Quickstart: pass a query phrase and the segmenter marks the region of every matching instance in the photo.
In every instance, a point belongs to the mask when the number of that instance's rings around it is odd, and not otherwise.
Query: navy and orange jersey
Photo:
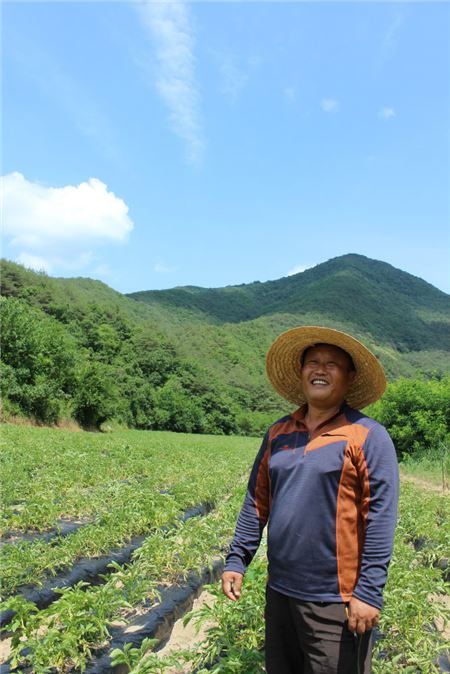
[[[304,601],[347,602],[353,596],[378,608],[382,608],[382,593],[392,552],[399,488],[398,468],[394,446],[385,428],[375,421],[344,403],[336,415],[322,424],[310,436],[303,421],[306,406],[274,423],[266,434],[251,471],[247,492],[226,561],[225,570],[244,573],[259,545],[264,527],[268,522],[268,539],[269,585],[281,593]]]

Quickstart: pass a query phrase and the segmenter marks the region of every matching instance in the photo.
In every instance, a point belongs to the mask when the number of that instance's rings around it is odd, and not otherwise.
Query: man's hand
[[[243,575],[237,572],[231,571],[225,571],[222,575],[222,588],[224,595],[233,601],[236,601],[240,596],[240,592],[242,583]]]
[[[352,597],[349,603],[348,610],[348,629],[352,632],[362,634],[366,631],[368,631],[378,624],[380,612],[380,610],[354,597]]]

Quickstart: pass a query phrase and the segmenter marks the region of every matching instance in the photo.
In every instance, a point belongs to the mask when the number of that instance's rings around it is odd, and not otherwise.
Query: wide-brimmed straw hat
[[[280,395],[289,401],[300,406],[306,402],[301,381],[301,357],[304,350],[316,344],[323,343],[334,345],[346,351],[352,357],[356,372],[356,376],[347,393],[346,400],[350,406],[359,409],[379,399],[386,388],[386,377],[382,366],[375,355],[360,342],[353,337],[343,332],[331,328],[314,326],[305,326],[291,329],[281,334],[272,344],[267,354],[266,361],[266,369],[268,378],[275,389]]]

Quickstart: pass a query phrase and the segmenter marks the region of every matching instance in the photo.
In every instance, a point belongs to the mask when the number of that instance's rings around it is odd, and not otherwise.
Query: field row
[[[435,566],[435,561],[443,555],[450,556],[450,502],[448,498],[427,493],[409,485],[403,485],[401,491],[399,521],[387,585],[385,589],[385,604],[380,625],[381,637],[376,643],[373,661],[373,674],[418,674],[437,674],[440,670],[439,661],[450,663],[450,641],[443,636],[442,627],[450,622],[450,615],[445,603],[438,600],[449,596],[449,584],[444,581],[442,571]],[[113,655],[113,664],[127,663],[132,674],[161,674],[166,671],[193,672],[200,674],[264,674],[264,624],[263,620],[267,566],[264,554],[259,553],[246,573],[241,598],[235,604],[223,597],[219,582],[206,588],[215,596],[215,601],[186,617],[199,625],[212,622],[213,627],[208,628],[206,638],[187,649],[175,652],[164,658],[149,652],[152,643],[146,642],[138,649],[130,645],[124,649],[116,649]],[[415,551],[413,543],[420,536],[424,543],[419,551]],[[417,512],[417,528],[414,527],[413,510]],[[436,630],[435,624],[440,624],[441,631]]]
[[[237,476],[247,474],[256,450],[256,441],[251,439],[185,436],[180,434],[127,432],[122,435],[133,442],[133,450],[122,440],[120,432],[112,437],[89,434],[68,434],[48,431],[34,449],[35,472],[40,474],[50,458],[50,446],[54,454],[54,470],[59,469],[61,474],[60,483],[42,484],[38,474],[34,478],[44,491],[40,493],[34,483],[32,489],[23,492],[22,524],[29,521],[38,526],[34,514],[38,505],[42,506],[46,524],[50,526],[54,517],[66,516],[71,508],[62,506],[57,510],[45,511],[43,504],[51,502],[47,490],[59,489],[59,497],[62,498],[61,483],[70,484],[70,494],[76,489],[73,472],[66,473],[71,462],[67,459],[83,447],[73,447],[74,441],[86,447],[81,460],[78,455],[77,466],[84,465],[78,489],[85,499],[87,490],[91,488],[91,496],[98,505],[98,510],[92,509],[94,520],[76,529],[68,536],[55,535],[46,541],[40,537],[33,541],[5,542],[2,547],[3,590],[6,597],[26,585],[40,586],[57,573],[69,568],[81,558],[93,558],[125,545],[137,536],[148,535],[174,522],[189,508],[207,502],[213,506],[235,487]],[[11,464],[11,457],[20,441],[21,434],[30,443],[29,428],[24,435],[22,429],[8,429],[2,441],[11,440],[4,458],[7,466]],[[122,480],[113,489],[110,482],[106,482],[96,459],[106,451],[106,442],[112,465],[105,459],[110,479],[113,474]],[[17,500],[16,488],[13,484],[12,473],[7,470],[3,476],[6,494]],[[17,465],[18,483],[25,468],[19,459]],[[94,499],[95,474],[99,474],[99,485]],[[81,500],[84,506],[79,512],[88,513],[86,501]],[[12,520],[5,515],[10,529]],[[86,471],[86,463],[91,467]]]
[[[123,566],[115,565],[114,571],[102,585],[88,587],[84,583],[61,591],[61,598],[42,611],[37,611],[35,605],[17,596],[5,601],[3,608],[16,610],[16,616],[9,628],[12,634],[11,654],[14,665],[31,666],[34,673],[39,674],[51,671],[52,667],[62,672],[71,667],[83,668],[94,651],[105,647],[111,636],[107,627],[131,620],[135,615],[149,609],[157,602],[161,587],[182,583],[192,571],[199,571],[214,559],[223,554],[232,533],[245,490],[243,481],[232,497],[221,502],[214,511],[203,517],[196,517],[165,531],[160,531],[148,537],[133,557],[131,563]],[[27,649],[27,655],[21,656],[23,649]]]
[[[252,438],[191,435],[162,432],[121,431],[108,434],[96,433],[71,433],[49,429],[25,428],[3,425],[0,441],[1,452],[2,532],[46,531],[55,527],[61,518],[100,517],[132,500],[139,491],[155,493],[166,491],[176,498],[184,496],[189,489],[189,480],[200,482],[210,474],[228,467],[230,481],[233,477],[232,467],[246,468],[257,450],[258,441]]]
[[[142,626],[156,614],[160,597],[169,588],[183,586],[191,577],[223,558],[234,529],[258,441],[254,439],[185,436],[180,434],[127,432],[110,434],[72,434],[46,430],[8,428],[4,462],[8,468],[3,476],[8,495],[7,530],[19,519],[11,510],[19,498],[10,464],[16,447],[28,447],[32,461],[22,453],[17,465],[18,483],[25,485],[25,474],[41,483],[41,489],[54,489],[50,497],[44,490],[42,497],[47,504],[63,503],[65,492],[73,506],[41,511],[37,520],[32,513],[39,494],[35,487],[22,494],[21,524],[30,521],[35,532],[38,520],[51,530],[57,518],[65,517],[76,502],[78,515],[94,518],[69,535],[3,545],[4,590],[11,595],[1,604],[0,610],[16,612],[5,633],[11,667],[30,674],[77,672],[101,672],[93,663],[110,662],[111,644],[125,643],[129,632],[133,634],[133,644],[114,651],[114,660],[126,662],[136,674],[166,672],[170,666],[181,671],[244,674],[263,672],[264,631],[262,618],[267,570],[263,548],[249,568],[242,597],[236,604],[222,598],[218,585],[213,590],[218,597],[212,606],[203,608],[201,619],[212,619],[216,626],[199,646],[187,652],[176,653],[165,660],[146,652],[157,643],[142,642],[147,633]],[[403,484],[401,492],[400,513],[381,626],[384,638],[376,645],[380,656],[374,660],[374,674],[436,672],[436,654],[447,647],[433,626],[436,617],[446,618],[443,606],[429,600],[449,593],[443,577],[448,573],[450,529],[450,499]],[[55,590],[51,605],[38,605],[22,596],[23,583],[50,586],[60,581],[54,575],[76,569],[84,558],[91,564],[100,562],[99,556],[115,548],[131,553],[124,564],[124,557],[91,580]],[[193,505],[209,502],[211,510],[184,520],[179,516]],[[80,470],[80,501],[75,500],[74,474],[70,470],[72,458]],[[54,482],[49,486],[45,469],[53,457]],[[89,493],[99,507],[89,511]],[[132,553],[129,540],[139,540],[139,546]]]

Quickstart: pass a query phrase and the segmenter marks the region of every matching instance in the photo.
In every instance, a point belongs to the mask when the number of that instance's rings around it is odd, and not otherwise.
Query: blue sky
[[[189,285],[213,287],[279,278],[351,251],[389,262],[449,292],[450,60],[448,31],[450,12],[448,3],[232,2],[155,3],[131,2],[5,2],[3,6],[3,168],[4,181],[3,256],[58,276],[88,276],[100,279],[121,292]]]

